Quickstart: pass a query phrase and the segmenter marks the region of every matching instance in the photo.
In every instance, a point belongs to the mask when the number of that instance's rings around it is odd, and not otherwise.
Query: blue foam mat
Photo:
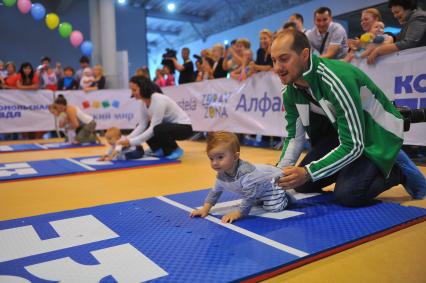
[[[47,177],[82,173],[97,172],[107,170],[116,170],[130,168],[150,166],[173,163],[176,163],[180,161],[165,159],[167,158],[145,157],[140,159],[121,161],[122,160],[106,161],[97,161],[100,156],[93,156],[89,157],[85,157],[62,159],[56,159],[22,162],[4,163],[0,163],[0,181],[12,181]]]
[[[20,144],[4,145],[0,145],[0,153],[9,153],[14,152],[31,151],[47,150],[62,149],[67,149],[87,147],[95,147],[104,146],[101,144],[71,144],[63,142],[55,142],[51,143],[40,143]]]
[[[67,257],[80,264],[93,266],[100,263],[92,254],[97,251],[112,248],[122,245],[130,245],[164,271],[162,275],[152,275],[151,279],[157,282],[221,282],[238,281],[267,272],[358,239],[426,215],[426,209],[414,207],[406,207],[390,203],[380,203],[369,207],[354,209],[340,207],[334,204],[332,195],[320,195],[301,200],[290,210],[298,210],[305,214],[281,220],[266,218],[262,216],[251,217],[235,222],[235,226],[309,253],[307,257],[299,257],[264,243],[206,219],[191,219],[185,210],[155,198],[118,203],[0,222],[0,282],[2,275],[18,276],[34,282],[49,282],[54,279],[45,274],[44,280],[30,272],[35,265],[45,265],[45,272],[50,273],[55,271],[63,275],[62,280],[68,279],[65,267],[51,266],[52,261],[58,261]],[[48,241],[59,236],[53,227],[51,221],[63,221],[88,216],[92,217],[117,235],[108,239],[46,252],[40,251],[22,256],[13,256],[20,252],[18,246],[25,246],[24,242],[29,240],[21,230],[23,226],[31,225],[41,240]],[[201,204],[208,190],[167,196],[167,198],[180,204],[195,207]],[[136,262],[131,267],[121,262],[117,257],[113,265],[125,274],[134,274],[138,271],[145,272],[153,269]],[[73,274],[73,282],[86,282],[84,272]],[[106,274],[100,282],[115,282],[114,274]],[[236,198],[230,194],[224,194],[220,201],[230,201]],[[10,231],[19,231],[23,233],[12,237]],[[84,237],[86,233],[82,230],[80,234],[76,236]]]

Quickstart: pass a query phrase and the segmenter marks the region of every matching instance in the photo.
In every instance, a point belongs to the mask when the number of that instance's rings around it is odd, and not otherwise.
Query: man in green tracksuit
[[[334,192],[337,202],[347,206],[359,206],[369,204],[374,197],[395,185],[402,184],[414,198],[423,198],[426,193],[426,180],[418,169],[400,149],[403,142],[403,121],[402,117],[385,95],[366,74],[354,66],[345,62],[320,58],[312,54],[307,38],[303,33],[293,30],[285,30],[276,35],[271,48],[274,69],[285,86],[283,90],[283,100],[288,136],[285,141],[278,166],[283,168],[283,175],[277,184],[287,189],[294,188],[299,192],[321,192],[323,187],[336,182]],[[294,166],[303,148],[306,133],[310,138],[312,149],[305,157],[299,166]]]

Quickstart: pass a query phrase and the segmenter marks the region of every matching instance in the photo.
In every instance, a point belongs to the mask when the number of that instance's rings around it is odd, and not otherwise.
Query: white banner
[[[48,131],[56,129],[53,115],[48,110],[48,105],[53,102],[53,92],[48,90],[31,91],[15,90],[2,90],[0,93],[0,133],[28,132],[39,131]]]
[[[261,72],[242,82],[230,79],[219,79],[164,88],[163,92],[177,102],[189,115],[193,124],[194,131],[212,131],[223,130],[237,133],[258,134],[274,136],[286,136],[285,127],[283,115],[281,93],[281,83],[277,75],[271,72]]]
[[[365,60],[354,60],[354,64],[364,71],[388,96],[390,100],[395,100],[395,104],[399,106],[407,106],[412,109],[421,108],[426,108],[426,47],[411,49],[379,58],[377,64],[373,65],[367,65]],[[426,145],[426,123],[411,124],[411,130],[405,133],[404,140],[404,144],[419,145]]]
[[[130,89],[121,89],[119,90],[108,90],[84,92],[85,91],[66,91],[56,92],[54,95],[63,94],[69,104],[76,105],[86,113],[94,117],[97,124],[96,129],[107,129],[110,127],[117,127],[121,129],[134,129],[139,122],[140,112],[140,102],[130,98],[131,94]]]

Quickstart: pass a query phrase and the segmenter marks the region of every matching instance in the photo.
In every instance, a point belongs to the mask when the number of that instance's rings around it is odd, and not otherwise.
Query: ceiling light
[[[126,3],[126,0],[117,0],[118,4],[123,5],[127,4]]]
[[[167,5],[167,9],[171,12],[173,12],[176,8],[176,7],[175,3],[168,3]]]

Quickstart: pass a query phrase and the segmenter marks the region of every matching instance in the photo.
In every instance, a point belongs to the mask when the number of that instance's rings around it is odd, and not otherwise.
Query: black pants
[[[144,156],[144,152],[143,147],[139,145],[140,146],[136,146],[136,149],[133,151],[132,151],[125,153],[125,160],[129,160],[142,158]]]
[[[405,180],[400,168],[397,164],[394,165],[388,178],[385,178],[377,166],[363,154],[353,162],[347,165],[335,174],[325,178],[313,182],[309,182],[297,188],[296,191],[303,193],[310,193],[314,192],[319,193],[323,192],[321,189],[335,182],[334,194],[337,201],[341,204],[347,206],[364,206],[372,203],[374,198],[381,193],[394,186],[400,184]],[[318,141],[308,154],[304,158],[300,165],[301,166],[307,165],[311,162],[319,159],[327,154],[339,144],[337,134],[332,134],[328,133],[325,137]]]
[[[148,144],[153,151],[158,150],[162,148],[165,156],[170,155],[173,151],[177,149],[178,147],[176,140],[183,140],[187,139],[192,136],[193,132],[192,126],[183,124],[166,123],[162,123],[154,127],[154,137],[153,137],[147,141]]]

